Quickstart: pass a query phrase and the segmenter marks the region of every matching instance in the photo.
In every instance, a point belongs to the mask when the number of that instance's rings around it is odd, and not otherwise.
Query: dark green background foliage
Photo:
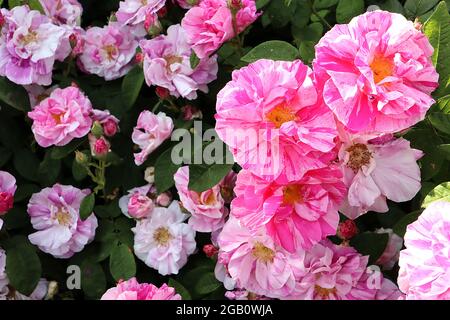
[[[111,141],[115,164],[107,169],[106,190],[109,200],[95,199],[95,203],[85,203],[86,210],[93,206],[99,222],[95,240],[80,253],[67,260],[56,259],[40,251],[29,243],[26,236],[33,232],[26,210],[30,195],[57,182],[83,188],[95,188],[85,171],[74,160],[74,150],[88,151],[87,139],[79,139],[64,147],[44,149],[37,146],[30,128],[31,124],[25,113],[30,107],[25,90],[0,77],[0,168],[13,174],[17,179],[18,188],[13,209],[4,217],[5,226],[0,234],[0,246],[6,249],[8,258],[7,271],[12,285],[25,294],[30,294],[40,277],[58,281],[59,289],[58,299],[97,299],[120,279],[126,279],[136,275],[139,281],[159,284],[167,282],[186,298],[223,298],[224,288],[213,276],[215,261],[206,257],[201,250],[202,246],[210,242],[210,235],[197,233],[199,252],[189,258],[188,263],[177,276],[163,277],[133,256],[133,236],[131,229],[136,223],[123,216],[118,207],[118,198],[129,189],[145,184],[143,171],[148,165],[156,166],[156,184],[158,191],[173,190],[173,174],[178,167],[170,163],[170,153],[173,143],[166,142],[139,168],[134,163],[131,133],[140,112],[160,104],[159,109],[174,118],[176,127],[191,128],[192,122],[183,121],[180,112],[160,102],[154,91],[144,84],[142,71],[138,66],[124,78],[108,82],[95,76],[84,75],[72,68],[69,74],[65,76],[66,63],[59,63],[54,72],[54,84],[64,88],[74,82],[87,94],[96,109],[108,109],[120,119],[120,131]],[[450,118],[449,59],[450,31],[448,10],[443,1],[433,15],[439,0],[365,0],[257,0],[257,5],[264,13],[245,33],[244,52],[240,53],[230,42],[219,49],[219,66],[218,79],[209,85],[210,94],[200,94],[198,99],[189,103],[202,110],[204,117],[203,130],[214,126],[215,100],[216,94],[230,79],[233,70],[260,58],[269,58],[277,60],[291,60],[300,58],[309,65],[314,57],[314,46],[327,30],[337,23],[348,23],[351,18],[364,12],[369,5],[377,5],[383,9],[403,14],[409,19],[424,22],[430,19],[423,27],[434,47],[439,49],[433,58],[441,77],[440,88],[433,94],[438,103],[430,110],[428,118],[404,134],[414,147],[425,151],[425,156],[420,160],[423,182],[422,191],[410,202],[399,204],[389,203],[390,211],[385,214],[367,214],[357,220],[361,234],[351,242],[360,252],[371,255],[371,261],[375,261],[386,245],[387,237],[371,232],[378,227],[392,228],[402,237],[407,224],[415,220],[420,213],[422,201],[433,188],[425,203],[438,198],[450,198],[450,170]],[[80,0],[84,7],[83,27],[106,24],[111,13],[117,10],[119,0]],[[197,178],[190,188],[200,191],[210,187],[222,178],[230,167],[211,168],[205,164],[191,168]],[[66,290],[66,267],[72,264],[80,265],[82,270],[82,290]],[[161,20],[165,27],[180,22],[185,12],[168,1],[168,14]],[[397,269],[386,275],[395,281]],[[175,104],[182,106],[188,102],[178,99]],[[9,1],[10,5],[21,1]]]

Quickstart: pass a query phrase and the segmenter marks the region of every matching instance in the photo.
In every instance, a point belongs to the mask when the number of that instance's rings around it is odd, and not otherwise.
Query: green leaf
[[[398,221],[393,228],[393,232],[400,236],[400,237],[404,237],[404,235],[406,232],[407,226],[417,220],[420,215],[422,212],[422,210],[418,210],[408,214]]]
[[[420,16],[424,14],[433,8],[439,1],[440,0],[407,0],[404,6],[406,16],[413,19]]]
[[[170,278],[168,282],[168,286],[173,287],[177,293],[181,296],[183,300],[192,300],[192,298],[188,290],[180,283],[174,279],[172,278]]]
[[[404,15],[405,13],[404,9],[402,5],[399,1],[400,0],[388,0],[381,4],[380,5],[381,9],[384,10],[392,12],[397,13]]]
[[[347,23],[354,17],[363,13],[365,5],[364,4],[364,0],[339,0],[339,2],[336,9],[336,19],[338,23]]]
[[[177,170],[179,169],[180,165],[177,165],[172,162],[171,153],[173,149],[169,148],[161,154],[158,158],[155,163],[155,185],[157,189],[158,193],[162,193],[172,187],[174,183],[173,177]]]
[[[86,178],[88,174],[86,168],[78,163],[75,159],[74,159],[72,163],[72,175],[76,181],[81,181]]]
[[[83,220],[87,219],[93,212],[93,211],[95,204],[95,195],[92,193],[91,193],[83,199],[80,205],[80,218]]]
[[[447,161],[448,160],[450,160],[450,144],[442,144],[438,146],[439,150],[444,151],[442,152],[446,154]]]
[[[41,264],[38,255],[37,255],[34,247],[30,244],[26,238],[20,237],[16,237],[9,241],[9,244],[7,248],[6,267],[6,272],[11,285],[19,292],[25,295],[30,295],[36,287],[40,279],[42,272]]]
[[[16,205],[13,208],[8,211],[8,214],[4,215],[3,219],[4,221],[4,228],[8,230],[18,229],[23,228],[29,225],[30,221],[30,218],[25,207],[20,207]]]
[[[205,165],[189,165],[189,189],[198,192],[202,192],[208,190],[216,185],[232,170],[233,164],[219,164]]]
[[[39,192],[41,189],[38,185],[34,184],[19,184],[16,192],[14,198],[15,203],[28,199],[32,194]]]
[[[411,142],[411,147],[417,149],[422,150],[425,154],[419,161],[421,168],[421,175],[423,181],[429,180],[438,174],[444,162],[444,158],[441,151],[436,147],[442,143],[442,139],[434,133],[431,127],[422,129],[415,128],[411,129],[408,133],[404,135],[404,138]]]
[[[301,28],[305,27],[308,23],[309,22],[312,10],[309,2],[304,0],[298,0],[296,10],[292,17],[291,21],[293,25],[299,28]]]
[[[442,113],[436,113],[438,112],[429,114],[428,118],[434,127],[439,130],[447,134],[450,134],[450,114]]]
[[[0,77],[0,100],[14,108],[21,111],[27,112],[31,110],[30,104],[27,91],[23,87],[16,84],[12,82],[5,78]]]
[[[445,113],[450,114],[450,95],[446,95],[446,96],[439,98],[436,104],[434,105],[438,108],[437,109]]]
[[[110,265],[109,263],[111,273],[113,277],[116,281],[123,280],[127,280],[135,276],[136,272],[136,265],[134,256],[131,250],[127,245],[123,244],[119,244],[114,247],[113,248],[110,255]]]
[[[14,7],[22,5],[23,0],[8,0],[8,6],[11,10]]]
[[[43,186],[48,186],[53,185],[57,181],[61,168],[61,161],[51,158],[51,152],[47,151],[45,155],[44,159],[40,164],[37,172],[39,180]]]
[[[6,164],[8,162],[12,155],[12,151],[9,150],[5,148],[0,146],[0,168]]]
[[[100,264],[88,260],[84,260],[81,266],[81,286],[83,290],[87,297],[94,299],[98,299],[105,292],[106,288],[106,277],[104,272]]]
[[[294,24],[292,27],[292,34],[295,40],[295,41],[299,46],[302,42],[306,41],[310,41],[314,43],[314,44],[317,43],[322,36],[324,31],[323,24],[319,22],[314,22],[303,28],[297,28]]]
[[[61,147],[53,147],[51,151],[51,157],[54,159],[62,159],[66,157],[75,151],[85,140],[86,139],[77,139],[72,141],[66,145]]]
[[[301,59],[307,64],[311,64],[315,56],[315,45],[316,43],[312,41],[303,41],[300,43],[299,50]]]
[[[294,60],[299,57],[299,51],[293,46],[287,42],[276,40],[272,40],[260,44],[251,50],[246,55],[241,58],[242,61],[250,63],[256,61],[260,59],[266,59],[277,60],[290,61]]]
[[[329,8],[337,4],[339,0],[315,0],[314,3],[314,7],[317,11],[318,10]]]
[[[447,60],[450,56],[450,17],[447,6],[444,1],[441,1],[433,13],[423,25],[423,30],[435,50],[432,59],[433,63],[436,67],[436,69],[439,74],[439,88],[432,94],[437,98],[450,94],[450,65]],[[426,6],[429,11],[438,1],[423,1],[420,2],[422,6]]]
[[[194,289],[197,293],[202,295],[211,293],[220,287],[221,287],[222,283],[217,280],[213,272],[208,272],[208,273],[201,275],[201,276],[198,280],[198,281],[195,285]]]
[[[28,0],[27,2],[30,8],[30,9],[39,11],[40,12],[45,15],[45,11],[41,4],[39,0]]]
[[[118,205],[118,201],[117,200],[112,202],[107,205],[101,205],[95,206],[94,211],[97,216],[103,218],[114,218],[118,217],[122,214],[121,210]]]
[[[193,70],[199,65],[200,61],[199,57],[198,57],[194,51],[193,50],[190,56],[190,65]]]
[[[258,10],[262,8],[268,4],[271,0],[256,0],[256,7]]]
[[[13,161],[15,169],[17,170],[22,177],[30,181],[38,181],[37,171],[40,165],[39,160],[35,154],[28,149],[19,149],[14,153],[14,157]]]
[[[144,82],[144,75],[143,71],[141,67],[137,65],[132,69],[129,72],[124,78],[122,84],[122,90],[121,95],[123,104],[125,109],[127,110],[131,109],[134,105],[138,97]]]
[[[440,184],[433,189],[425,198],[422,204],[422,207],[425,208],[430,204],[433,202],[438,201],[445,201],[450,202],[450,182],[445,182],[441,184]]]
[[[291,20],[296,8],[294,5],[288,6],[282,1],[276,0],[270,2],[268,6],[264,9],[264,13],[262,19],[263,25],[272,24],[276,28],[282,28],[288,24]],[[298,1],[296,1],[292,4],[294,4]]]
[[[364,232],[357,235],[350,240],[350,245],[356,249],[360,253],[364,255],[369,255],[369,264],[373,263],[381,256],[385,249],[389,238],[389,234],[385,233]]]

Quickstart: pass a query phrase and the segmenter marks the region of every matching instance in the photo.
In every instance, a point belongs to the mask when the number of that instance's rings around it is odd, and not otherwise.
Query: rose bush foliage
[[[175,299],[450,299],[450,221],[450,87],[450,1],[388,0],[17,0],[0,1],[0,279],[0,299],[81,299],[144,300]],[[177,131],[193,139],[194,146],[181,163],[173,160],[180,146]],[[218,162],[208,162],[201,156],[217,144],[222,153]],[[259,146],[276,140],[277,148],[266,149],[261,162],[254,163]],[[248,147],[244,128],[258,131],[257,146]]]

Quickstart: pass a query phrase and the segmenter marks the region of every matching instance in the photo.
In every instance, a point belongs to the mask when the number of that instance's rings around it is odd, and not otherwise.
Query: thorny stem
[[[333,27],[321,16],[320,15],[315,8],[311,0],[310,2],[310,6],[312,10],[312,12],[322,23],[325,26],[329,29],[330,29]]]

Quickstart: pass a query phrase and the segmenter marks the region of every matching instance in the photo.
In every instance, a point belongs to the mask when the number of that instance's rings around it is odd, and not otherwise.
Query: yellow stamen
[[[392,75],[393,74],[394,64],[392,60],[392,59],[384,57],[385,56],[376,55],[373,59],[370,65],[370,67],[373,73],[374,80],[375,84],[380,82],[387,77]]]
[[[259,260],[265,263],[273,262],[274,256],[275,256],[275,252],[271,249],[265,246],[262,243],[258,242],[254,245],[254,247],[252,251],[253,256]]]
[[[346,165],[350,168],[355,172],[359,170],[364,166],[369,164],[372,157],[371,153],[365,144],[357,143],[345,150],[350,153],[349,154],[349,159]]]
[[[274,124],[276,128],[280,128],[282,125],[284,123],[295,120],[297,118],[294,112],[288,107],[284,105],[279,105],[274,108],[266,114],[266,119]]]
[[[160,228],[157,228],[153,236],[154,240],[160,245],[164,246],[168,245],[169,242],[172,238],[172,236],[167,228],[163,227],[158,227]]]
[[[300,203],[303,202],[303,197],[301,191],[301,186],[299,185],[287,185],[283,190],[283,203],[292,205],[296,203]]]

